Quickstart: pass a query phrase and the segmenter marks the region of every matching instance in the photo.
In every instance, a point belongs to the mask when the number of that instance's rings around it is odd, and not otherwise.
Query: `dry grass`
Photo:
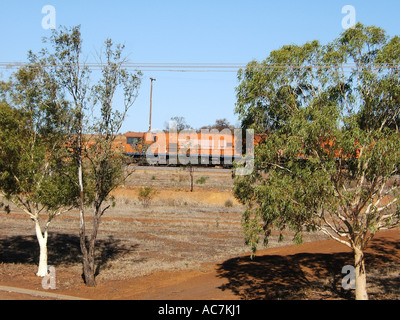
[[[249,252],[249,248],[245,246],[241,226],[243,207],[233,199],[230,172],[196,172],[198,178],[207,174],[208,179],[202,185],[196,185],[194,192],[188,192],[189,180],[188,173],[179,169],[161,170],[140,169],[132,175],[125,186],[115,192],[116,206],[108,211],[101,221],[97,245],[98,280],[120,280],[144,276],[158,271],[189,270],[199,269],[203,263],[218,263]],[[11,215],[0,213],[0,276],[11,276],[27,270],[35,271],[38,253],[38,249],[32,222],[20,211],[13,208]],[[76,273],[79,277],[60,280],[60,287],[68,288],[81,283],[80,275],[81,267],[79,245],[79,221],[77,212],[71,212],[55,219],[50,228],[49,251],[49,264]],[[369,271],[369,281],[372,298],[387,297],[391,299],[399,297],[399,264],[394,263],[382,269]],[[327,278],[311,286],[305,287],[291,296],[300,298],[331,298],[332,280]],[[158,190],[148,207],[144,208],[138,198],[138,187],[150,186]],[[278,243],[275,238],[270,241],[270,248],[292,244],[291,234],[289,232],[284,242]],[[327,238],[319,234],[310,234],[303,240],[307,242]],[[90,211],[88,211],[88,221],[90,221]],[[282,296],[286,296],[288,292],[282,292]]]

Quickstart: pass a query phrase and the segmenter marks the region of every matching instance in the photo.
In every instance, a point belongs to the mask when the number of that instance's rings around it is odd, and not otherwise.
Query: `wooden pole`
[[[150,100],[150,108],[149,125],[149,132],[151,132],[151,128],[152,112],[152,99],[153,85],[153,81],[157,80],[153,78],[150,78],[151,82]]]

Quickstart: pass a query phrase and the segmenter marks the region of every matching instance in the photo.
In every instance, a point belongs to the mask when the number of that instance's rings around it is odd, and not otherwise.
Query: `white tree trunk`
[[[48,268],[47,261],[48,257],[47,250],[47,229],[44,234],[41,231],[40,225],[38,220],[35,220],[35,225],[36,233],[40,249],[40,255],[39,262],[38,271],[36,274],[37,276],[42,277],[46,276],[48,272]]]
[[[362,251],[356,248],[355,248],[354,252],[355,256],[355,265],[356,287],[355,292],[356,296],[356,300],[368,300],[367,288],[366,277],[366,273],[364,261],[364,255]]]

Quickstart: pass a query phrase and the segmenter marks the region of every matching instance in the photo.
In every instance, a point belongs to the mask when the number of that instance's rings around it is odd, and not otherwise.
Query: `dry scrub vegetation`
[[[227,170],[205,171],[195,171],[195,180],[207,176],[205,183],[195,184],[194,192],[189,192],[190,184],[189,172],[178,168],[153,168],[139,167],[130,177],[125,185],[114,193],[116,204],[102,219],[99,232],[99,247],[97,254],[99,264],[98,279],[120,279],[141,276],[161,270],[195,269],[208,262],[213,263],[248,252],[248,247],[244,246],[241,224],[242,206],[237,203],[231,193],[232,185],[231,172]],[[12,210],[11,214],[0,213],[0,261],[6,262],[35,264],[37,259],[37,246],[32,225],[23,213],[11,206]],[[70,212],[55,219],[50,229],[49,250],[49,263],[58,267],[64,266],[78,270],[81,268],[78,236],[79,232],[79,217],[77,212]],[[146,206],[138,196],[141,187],[152,187],[156,192]],[[309,240],[320,236],[311,235]],[[286,245],[292,240],[288,236]]]
[[[230,170],[195,171],[195,180],[206,176],[205,182],[194,186],[194,192],[190,192],[190,178],[188,172],[178,168],[152,168],[140,167],[132,174],[125,185],[115,192],[115,205],[102,219],[99,232],[97,251],[97,282],[128,279],[148,275],[156,271],[199,270],[204,263],[221,263],[249,252],[249,248],[245,246],[241,224],[243,208],[232,196],[232,182]],[[23,213],[12,207],[11,214],[0,213],[0,279],[12,278],[35,272],[39,252],[33,226]],[[49,264],[54,265],[60,275],[57,281],[59,289],[69,289],[82,283],[81,275],[82,269],[79,245],[79,212],[70,212],[57,218],[50,229],[49,250]],[[398,274],[399,266],[397,262],[392,262],[386,271],[379,270],[371,273],[373,297],[394,298],[400,296],[396,287],[399,281]],[[271,298],[322,298],[331,297],[332,292],[326,289],[332,286],[330,278],[323,278],[318,285],[303,286],[302,290],[280,296],[267,296],[264,292],[268,287],[264,275],[258,280],[263,283],[262,292],[258,297]],[[138,196],[141,187],[149,187],[157,191],[145,207]],[[237,292],[240,298],[257,298],[257,285]],[[291,245],[292,237],[288,233],[283,242],[270,241],[269,247]],[[321,234],[313,233],[304,238],[306,242],[327,238]],[[388,291],[382,292],[384,283],[391,283]],[[225,270],[233,282],[236,275]],[[63,272],[72,276],[62,276]],[[250,271],[257,270],[252,267]]]

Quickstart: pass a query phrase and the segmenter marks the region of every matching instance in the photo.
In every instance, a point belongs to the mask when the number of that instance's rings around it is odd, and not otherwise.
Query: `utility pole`
[[[153,78],[150,78],[151,82],[150,100],[150,108],[149,125],[149,132],[151,132],[151,127],[152,111],[152,99],[153,85],[153,81],[157,80]]]

